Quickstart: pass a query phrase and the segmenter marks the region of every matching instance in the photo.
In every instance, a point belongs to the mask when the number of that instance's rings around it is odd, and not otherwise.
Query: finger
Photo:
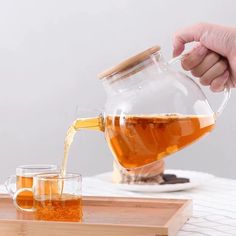
[[[235,67],[236,63],[236,57],[233,57],[232,59],[228,61],[230,65],[230,84],[231,86],[229,87],[236,88],[236,65]]]
[[[208,53],[210,54],[207,54],[200,64],[195,67],[191,70],[192,75],[196,77],[202,77],[203,74],[207,71],[220,60],[220,55],[216,53],[212,52]]]
[[[230,46],[234,44],[234,28],[218,25],[206,23],[201,23],[194,25],[183,29],[176,33],[173,40],[173,55],[174,57],[180,55],[183,51],[185,47],[185,44],[191,42],[195,42],[193,41],[199,42],[203,45],[209,49],[218,53],[226,57],[232,50],[232,46]]]
[[[203,60],[206,56],[208,52],[208,49],[205,47],[201,45],[199,45],[199,46],[195,48],[189,53],[184,56],[181,62],[182,63],[182,67],[186,70],[190,70],[195,67],[203,61]]]
[[[211,83],[210,88],[213,92],[219,92],[223,91],[226,85],[229,80],[229,72],[227,69],[223,74],[214,79]]]
[[[200,83],[203,85],[210,85],[214,78],[218,77],[219,76],[225,72],[225,71],[228,67],[228,65],[226,60],[220,60],[205,73],[204,73],[200,79]]]
[[[206,26],[206,24],[201,23],[188,27],[184,28],[174,35],[173,44],[173,56],[175,57],[179,55],[183,52],[186,43],[195,41],[199,42],[200,40],[201,35],[204,33]]]

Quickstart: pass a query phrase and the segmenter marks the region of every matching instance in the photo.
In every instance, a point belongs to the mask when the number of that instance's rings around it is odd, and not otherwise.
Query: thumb
[[[229,55],[230,51],[234,42],[233,32],[236,30],[232,28],[219,25],[204,23],[200,23],[195,25],[194,25],[181,30],[175,34],[173,42],[173,48],[174,46],[173,55],[174,57],[179,55],[183,52],[186,43],[197,41],[195,42],[201,42],[202,45],[209,49],[222,55],[223,56],[227,57]]]
[[[173,56],[175,57],[179,55],[183,52],[185,48],[185,44],[187,43],[196,41],[199,42],[202,34],[204,34],[205,26],[202,24],[197,24],[183,29],[179,31],[174,35],[173,42]]]

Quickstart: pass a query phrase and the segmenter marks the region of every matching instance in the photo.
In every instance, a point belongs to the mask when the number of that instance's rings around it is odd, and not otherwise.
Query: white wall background
[[[63,142],[66,130],[70,123],[75,117],[76,106],[87,108],[101,108],[105,101],[105,94],[101,84],[96,77],[97,73],[104,69],[137,52],[155,44],[161,44],[164,56],[171,58],[171,42],[173,33],[178,29],[184,26],[201,21],[205,21],[229,25],[236,25],[236,1],[230,0],[200,0],[194,1],[184,0],[180,1],[164,0],[106,0],[92,1],[72,0],[10,1],[0,0],[0,159],[0,183],[10,174],[14,173],[15,167],[20,164],[43,163],[60,163],[63,152]],[[210,172],[220,176],[236,178],[236,158],[235,154],[236,136],[236,96],[234,91],[229,105],[218,122],[215,131],[197,143],[170,157],[167,161],[167,167],[174,168],[191,169]],[[69,164],[69,170],[80,172],[84,175],[90,175],[111,169],[112,158],[105,141],[102,133],[84,131],[77,136],[72,149]]]

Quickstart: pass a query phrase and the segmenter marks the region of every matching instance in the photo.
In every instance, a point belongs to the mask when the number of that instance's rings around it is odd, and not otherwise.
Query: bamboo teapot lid
[[[160,46],[156,45],[157,46],[154,46],[145,50],[145,51],[139,53],[123,61],[117,65],[114,66],[98,74],[98,78],[100,79],[107,78],[111,76],[129,69],[134,66],[148,58],[150,55],[160,50]]]

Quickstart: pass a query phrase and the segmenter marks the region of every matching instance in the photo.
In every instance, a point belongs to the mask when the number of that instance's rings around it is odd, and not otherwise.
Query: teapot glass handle
[[[224,88],[224,95],[223,100],[220,105],[217,111],[215,112],[214,113],[216,118],[220,116],[227,104],[231,94],[231,88],[229,86],[226,86],[225,90]],[[185,55],[180,55],[180,56],[173,58],[167,62],[168,65],[172,65],[176,63],[177,62],[181,62],[181,61],[184,56]]]
[[[6,189],[9,194],[13,197],[15,191],[13,189],[11,185],[12,184],[14,183],[15,187],[16,185],[16,176],[14,175],[10,176],[9,176],[5,182],[4,184]]]

